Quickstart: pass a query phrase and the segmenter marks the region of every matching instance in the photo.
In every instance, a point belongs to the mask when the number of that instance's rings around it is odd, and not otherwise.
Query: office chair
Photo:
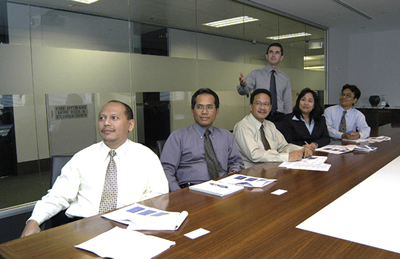
[[[51,159],[51,166],[52,164],[51,173],[51,179],[50,186],[52,187],[54,183],[57,178],[61,173],[61,170],[64,166],[72,157],[72,155],[59,155],[55,156],[52,156]]]
[[[64,166],[72,157],[72,155],[59,155],[55,156],[51,156],[51,171],[50,186],[52,187],[57,178],[61,173],[61,170]],[[65,214],[65,210],[63,210],[45,222],[43,224],[42,229],[47,229],[61,225],[65,224],[70,222],[70,220]]]
[[[158,156],[161,157],[161,153],[164,145],[166,141],[167,140],[158,140],[156,143],[157,150],[158,152]]]

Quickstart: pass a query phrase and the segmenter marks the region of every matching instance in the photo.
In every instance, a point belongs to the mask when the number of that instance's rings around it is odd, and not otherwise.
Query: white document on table
[[[144,234],[136,231],[124,229],[116,227],[95,237],[74,247],[89,251],[94,253],[101,257],[104,257],[118,259],[138,258],[142,259],[148,258],[152,258],[165,251],[175,244],[175,242],[149,235]]]
[[[135,204],[119,209],[103,215],[102,217],[125,224],[129,224],[128,229],[139,230],[177,230],[185,220],[188,216],[188,212],[184,211],[180,212],[172,212],[156,209],[136,203]]]
[[[324,163],[327,159],[327,156],[310,156],[312,157],[302,159],[301,161],[288,162],[284,162],[279,165],[279,167],[285,167],[289,169],[311,170],[318,171],[328,171],[332,165]]]
[[[399,171],[400,165],[400,156],[346,193],[324,208],[297,226],[297,228],[354,242],[398,253],[400,253],[400,226],[399,222],[400,216],[400,175]]]
[[[317,148],[316,151],[324,152],[328,153],[337,154],[341,154],[353,151],[355,145],[327,145],[320,148]]]

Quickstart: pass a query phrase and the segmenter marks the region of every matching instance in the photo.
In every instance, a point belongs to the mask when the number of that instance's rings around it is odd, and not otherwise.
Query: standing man
[[[264,119],[269,115],[272,106],[271,99],[271,95],[269,91],[265,89],[256,89],[251,95],[249,104],[250,114],[246,116],[239,122],[235,126],[233,132],[236,140],[246,168],[256,165],[260,163],[269,162],[300,161],[304,157],[308,157],[312,155],[312,150],[308,147],[304,148],[293,144],[288,144],[282,134],[278,131],[273,123]]]
[[[243,162],[233,136],[228,130],[217,128],[212,125],[219,112],[219,97],[215,92],[208,88],[205,88],[197,90],[192,97],[191,104],[191,110],[195,121],[194,125],[174,131],[167,140],[163,148],[161,155],[161,162],[168,180],[170,191],[175,191],[185,187],[225,175],[230,172],[235,172],[243,169]]]
[[[327,108],[324,113],[330,137],[334,139],[349,139],[353,140],[361,138],[364,139],[369,137],[371,129],[366,122],[364,114],[353,107],[360,97],[361,93],[357,86],[347,84],[342,87],[342,90],[339,101],[339,105],[332,106]]]
[[[289,77],[284,73],[278,69],[278,65],[283,59],[283,47],[278,43],[273,43],[269,45],[266,53],[266,57],[268,64],[264,67],[253,71],[244,78],[243,73],[240,73],[239,79],[240,83],[237,87],[237,90],[240,95],[247,95],[252,90],[261,88],[269,90],[271,94],[272,102],[271,112],[267,119],[273,122],[278,122],[282,121],[284,115],[292,112],[292,92]]]
[[[61,175],[57,179],[52,188],[42,199],[37,202],[31,216],[28,220],[22,235],[26,236],[40,232],[39,225],[63,210],[67,208],[65,215],[70,218],[77,218],[88,217],[169,192],[166,178],[159,160],[155,153],[143,145],[128,140],[128,133],[134,129],[133,113],[131,108],[123,102],[113,100],[104,105],[99,113],[98,124],[98,129],[103,141],[92,145],[76,153],[62,169]]]

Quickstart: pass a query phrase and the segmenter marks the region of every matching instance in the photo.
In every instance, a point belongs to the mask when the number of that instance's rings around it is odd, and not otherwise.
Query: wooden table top
[[[356,258],[400,258],[400,254],[295,228],[296,226],[329,204],[400,155],[400,127],[386,125],[372,130],[371,136],[389,136],[393,139],[389,142],[371,144],[378,147],[376,151],[369,153],[352,152],[340,155],[321,153],[316,155],[328,155],[327,163],[332,165],[328,172],[311,171],[279,168],[279,163],[266,163],[241,171],[241,174],[277,179],[278,181],[264,188],[249,188],[224,198],[209,195],[192,191],[187,188],[141,202],[145,205],[169,211],[189,211],[189,216],[178,231],[142,231],[142,232],[175,241],[176,245],[161,254],[157,258]],[[125,227],[124,225],[102,218],[98,215],[44,231],[38,234],[11,241],[0,245],[0,257],[7,258],[96,258],[97,256],[89,252],[74,248],[74,246],[98,235],[116,226]],[[202,227],[211,233],[193,240],[182,235]],[[278,189],[283,189],[289,191],[281,196],[272,195],[271,192]]]

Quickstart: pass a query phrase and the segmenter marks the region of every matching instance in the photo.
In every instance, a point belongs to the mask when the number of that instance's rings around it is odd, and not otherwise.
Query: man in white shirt
[[[61,211],[67,209],[65,214],[70,218],[79,217],[88,217],[98,214],[102,197],[107,168],[110,162],[110,151],[115,153],[114,159],[117,175],[117,187],[116,208],[131,204],[135,202],[154,197],[168,192],[168,183],[159,159],[155,153],[141,144],[133,142],[128,139],[128,133],[134,129],[133,111],[129,106],[119,101],[111,101],[103,106],[99,114],[98,129],[103,141],[92,145],[76,153],[68,163],[64,166],[60,175],[49,192],[37,202],[31,216],[28,220],[21,237],[40,232],[39,225]]]
[[[309,148],[305,148],[292,144],[288,144],[282,134],[278,131],[273,123],[265,119],[271,110],[271,95],[269,91],[265,89],[257,89],[251,94],[249,108],[251,113],[243,118],[241,121],[236,124],[233,130],[234,135],[246,169],[247,168],[256,165],[260,163],[269,162],[297,161],[312,155],[312,150]]]
[[[347,84],[342,87],[342,90],[339,101],[339,105],[328,107],[325,111],[324,115],[326,119],[327,126],[329,133],[330,137],[334,139],[351,139],[353,140],[361,138],[364,139],[369,137],[371,129],[366,122],[364,114],[353,107],[360,97],[361,93],[357,86]]]

